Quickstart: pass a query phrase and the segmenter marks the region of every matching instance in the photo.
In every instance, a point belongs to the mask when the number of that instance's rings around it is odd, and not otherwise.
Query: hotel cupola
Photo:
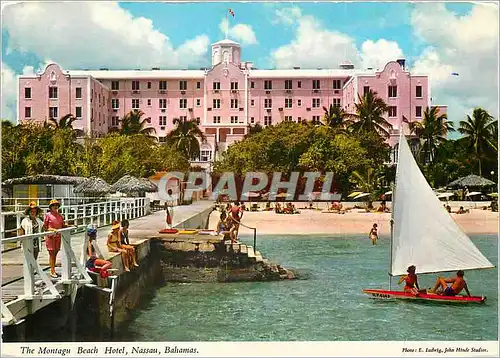
[[[232,63],[239,67],[241,60],[240,56],[241,54],[241,47],[239,43],[233,41],[228,39],[225,39],[212,44],[212,67],[222,62],[228,63]]]

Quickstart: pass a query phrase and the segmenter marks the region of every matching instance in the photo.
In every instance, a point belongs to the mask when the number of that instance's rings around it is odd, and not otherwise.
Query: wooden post
[[[71,280],[71,271],[72,267],[71,262],[71,255],[70,253],[72,249],[71,246],[71,235],[69,231],[62,232],[62,246],[63,250],[62,251],[61,261],[62,279],[63,282],[67,282]]]
[[[98,221],[97,219],[98,226],[101,226],[101,203],[97,203]]]
[[[24,289],[24,294],[25,298],[31,299],[34,294],[34,278],[33,269],[31,262],[33,261],[27,256],[31,256],[34,261],[33,250],[33,239],[27,239],[20,241],[23,249],[23,255],[24,259],[23,264]]]

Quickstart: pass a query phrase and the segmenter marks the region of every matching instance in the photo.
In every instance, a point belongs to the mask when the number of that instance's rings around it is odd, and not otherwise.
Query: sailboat
[[[494,268],[493,264],[484,256],[443,207],[441,203],[421,172],[413,156],[404,134],[401,132],[399,140],[398,159],[392,209],[390,255],[389,276],[396,276],[404,275],[408,266],[415,265],[417,274],[445,272],[450,271]],[[374,298],[404,299],[422,301],[476,303],[485,302],[486,296],[443,296],[432,293],[421,293],[417,295],[405,292],[391,290],[391,277],[389,290],[373,289],[364,289],[363,292]]]

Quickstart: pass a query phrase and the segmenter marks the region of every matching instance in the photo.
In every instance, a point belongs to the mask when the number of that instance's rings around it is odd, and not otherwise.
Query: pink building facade
[[[359,96],[369,89],[374,90],[390,107],[387,119],[394,127],[389,142],[393,147],[396,143],[403,117],[413,120],[421,118],[426,107],[431,104],[430,85],[427,76],[412,75],[405,69],[404,60],[389,62],[382,71],[356,70],[353,65],[346,63],[340,65],[338,69],[319,69],[259,70],[254,68],[253,63],[241,61],[241,48],[239,44],[230,40],[223,40],[212,45],[212,67],[208,69],[192,70],[133,70],[119,71],[103,69],[99,70],[71,71],[63,70],[56,64],[48,65],[43,72],[32,76],[19,75],[18,121],[46,121],[49,117],[60,118],[69,113],[79,118],[73,125],[80,135],[102,136],[112,129],[119,127],[119,119],[133,109],[140,109],[151,119],[150,126],[154,127],[161,142],[174,127],[173,118],[198,119],[201,127],[207,137],[207,143],[202,143],[200,159],[194,163],[209,169],[216,156],[237,140],[241,140],[246,133],[248,125],[260,124],[264,126],[277,124],[283,121],[320,121],[324,114],[323,108],[331,104],[343,107],[348,112],[353,112]],[[441,113],[446,112],[446,106],[440,106]]]

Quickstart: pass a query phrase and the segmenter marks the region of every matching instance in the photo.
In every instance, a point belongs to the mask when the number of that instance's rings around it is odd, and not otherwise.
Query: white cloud
[[[1,68],[1,88],[2,92],[1,101],[1,119],[8,119],[15,123],[17,119],[16,112],[16,102],[17,92],[16,88],[17,78],[15,72],[8,66],[4,63],[2,63]]]
[[[457,122],[461,120],[475,107],[482,107],[495,116],[498,112],[498,53],[499,33],[498,6],[475,5],[467,15],[459,16],[448,10],[441,4],[434,4],[430,5],[418,4],[412,14],[411,22],[416,35],[429,46],[415,63],[412,70],[418,72],[429,74],[432,87],[433,104],[448,104],[448,116],[452,121]],[[451,76],[453,72],[457,72],[460,76]]]
[[[180,68],[188,66],[206,65],[209,40],[206,35],[200,35],[175,48],[172,44],[168,36],[157,30],[150,19],[134,16],[115,2],[81,2],[47,3],[24,2],[5,8],[3,12],[3,29],[7,31],[9,37],[7,52],[16,51],[34,53],[43,60],[50,58],[55,60],[65,68],[142,68],[159,67]]]
[[[256,36],[251,26],[246,24],[237,24],[234,26],[230,27],[229,21],[227,19],[223,19],[219,25],[219,29],[225,34],[228,33],[229,37],[231,37],[245,45],[250,45],[258,43]]]
[[[403,53],[396,42],[381,39],[377,41],[368,40],[363,43],[359,51],[356,46],[353,38],[343,33],[329,29],[312,15],[304,15],[300,9],[296,7],[276,9],[276,23],[295,26],[295,38],[288,44],[280,47],[271,53],[271,62],[278,68],[290,68],[294,66],[300,66],[306,68],[336,68],[342,62],[346,60],[350,61],[358,68],[381,68],[389,61],[402,57]]]

